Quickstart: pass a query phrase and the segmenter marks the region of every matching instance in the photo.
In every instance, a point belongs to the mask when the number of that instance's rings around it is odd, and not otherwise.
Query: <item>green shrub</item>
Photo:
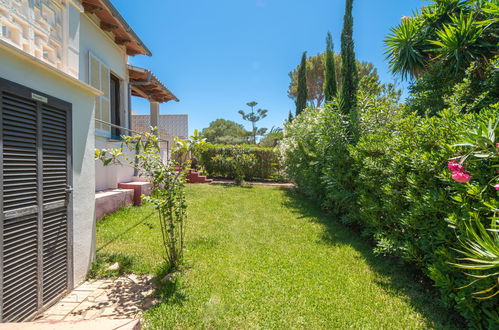
[[[493,287],[497,278],[492,277],[470,284],[470,277],[455,265],[463,256],[463,242],[481,243],[476,233],[483,228],[494,228],[490,222],[497,219],[497,193],[491,182],[497,175],[497,159],[483,159],[470,163],[469,168],[472,178],[470,183],[457,183],[452,178],[446,164],[457,155],[466,155],[466,147],[453,147],[462,140],[462,133],[490,120],[497,120],[499,105],[480,106],[480,111],[465,111],[469,104],[459,101],[469,89],[463,84],[448,101],[447,109],[432,117],[419,116],[398,105],[396,92],[388,86],[363,95],[359,92],[359,141],[355,144],[349,142],[346,136],[344,119],[333,103],[319,109],[308,109],[286,126],[280,148],[283,168],[292,181],[307,195],[317,200],[341,222],[354,225],[375,243],[374,250],[379,255],[394,256],[419,269],[434,282],[440,291],[443,304],[460,312],[474,327],[491,328],[499,323],[499,298],[477,299],[476,293]],[[475,231],[468,229],[473,221],[478,221],[482,226],[475,226]],[[484,244],[490,246],[492,240],[488,239]],[[478,271],[467,272],[480,276]]]
[[[280,174],[280,170],[278,158],[274,148],[266,148],[253,145],[239,145],[235,146],[229,145],[219,145],[207,144],[203,150],[199,154],[199,165],[211,176],[235,179],[237,177],[242,177],[247,180],[258,179],[262,180],[279,178]],[[235,161],[240,165],[234,166],[234,161],[238,159],[241,161]],[[240,155],[249,155],[244,157]]]
[[[234,150],[233,156],[225,156],[218,154],[211,158],[211,163],[218,168],[226,170],[235,180],[236,184],[240,185],[244,182],[245,176],[252,169],[256,163],[256,158],[253,154],[249,154],[242,152],[237,152]]]
[[[459,256],[453,265],[461,269],[468,278],[469,283],[464,287],[473,289],[473,297],[483,301],[496,299],[495,312],[489,312],[488,316],[495,325],[499,325],[499,309],[497,295],[499,295],[499,201],[498,197],[499,193],[499,149],[499,123],[498,106],[495,106],[496,115],[494,120],[478,122],[474,127],[470,127],[461,134],[460,143],[454,146],[457,152],[457,157],[450,161],[448,166],[453,178],[456,182],[452,185],[453,199],[457,207],[449,220],[456,229],[460,243]]]
[[[447,168],[447,162],[456,154],[451,145],[459,142],[461,132],[469,126],[481,121],[488,121],[498,109],[487,109],[478,114],[464,115],[455,110],[446,110],[437,117],[428,118],[411,115],[400,120],[395,131],[389,130],[367,135],[361,138],[353,153],[359,171],[356,183],[358,220],[365,232],[376,241],[375,251],[380,254],[397,256],[421,269],[441,289],[443,302],[450,307],[455,307],[468,320],[486,325],[493,318],[486,314],[498,309],[497,303],[480,301],[472,297],[472,288],[456,289],[468,284],[469,280],[460,271],[448,263],[459,256],[455,249],[460,249],[459,239],[464,233],[464,221],[477,211],[479,218],[486,222],[491,212],[484,212],[474,203],[456,203],[456,193],[452,191],[455,185]],[[490,178],[493,169],[489,168],[488,173],[476,171],[472,184],[466,188],[462,187],[461,194],[469,190],[470,186],[483,184],[486,177]],[[450,221],[457,223],[453,230],[449,225]]]

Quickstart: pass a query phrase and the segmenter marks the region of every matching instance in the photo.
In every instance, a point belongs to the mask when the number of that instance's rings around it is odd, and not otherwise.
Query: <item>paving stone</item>
[[[99,289],[103,289],[107,287],[112,286],[114,282],[114,280],[110,280],[111,279],[107,280],[101,280],[100,283]]]
[[[84,315],[86,311],[93,309],[94,309],[97,307],[95,303],[93,302],[87,301],[83,301],[85,302],[80,303],[72,312],[71,314],[80,315]]]
[[[104,293],[106,293],[106,289],[104,288],[99,288],[93,291],[93,292],[89,294],[88,298],[94,298],[99,296],[103,294]]]
[[[96,303],[108,302],[112,303],[113,302],[112,299],[110,299],[107,292],[105,290],[98,295],[94,296],[90,296],[88,297],[88,301]]]
[[[93,291],[79,290],[74,290],[61,300],[61,302],[83,302],[92,292]]]
[[[86,282],[77,288],[80,291],[93,291],[97,289],[102,285],[105,284],[103,281],[95,281],[93,282]]]
[[[98,308],[100,309],[91,309],[86,312],[84,316],[84,319],[87,320],[92,320],[96,319],[102,314],[103,310],[103,309]]]
[[[69,313],[79,305],[79,303],[75,302],[60,302],[55,305],[48,310],[46,312],[47,315],[65,315]]]
[[[136,275],[131,275],[113,280],[101,280],[85,282],[66,296],[56,305],[44,313],[39,320],[53,321],[55,322],[59,320],[70,321],[101,319],[139,319],[143,313],[143,309],[149,308],[155,304],[158,299],[151,294],[154,292],[152,285],[151,276]]]
[[[65,316],[66,315],[48,315],[43,318],[45,320],[63,320]]]
[[[2,329],[17,330],[23,330],[25,329],[36,330],[102,330],[114,329],[125,330],[140,330],[141,328],[140,320],[134,319],[111,320],[103,319],[97,319],[95,320],[85,320],[63,321],[47,321],[24,323],[10,323],[2,325]]]
[[[102,312],[100,316],[103,317],[108,317],[112,316],[116,314],[116,309],[113,307],[105,307]]]
[[[79,321],[83,320],[83,315],[77,314],[69,314],[65,316],[63,320],[66,321]]]

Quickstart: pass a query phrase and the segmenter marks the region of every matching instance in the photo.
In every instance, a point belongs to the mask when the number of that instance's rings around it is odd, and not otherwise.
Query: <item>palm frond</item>
[[[414,77],[418,76],[425,69],[428,60],[423,51],[426,47],[424,39],[421,35],[415,20],[409,18],[404,20],[396,27],[391,29],[391,32],[385,40],[385,45],[387,58],[389,61],[390,70],[394,73],[401,74],[402,78],[405,79],[409,76]]]
[[[458,289],[469,287],[484,280],[494,279],[495,284],[489,287],[473,293],[479,299],[489,299],[499,294],[499,233],[495,230],[499,228],[499,225],[496,220],[492,220],[490,230],[485,227],[478,218],[465,224],[465,231],[467,235],[467,239],[460,241],[464,250],[456,250],[465,257],[457,259],[466,263],[449,263],[461,269],[473,270],[481,274],[476,274],[464,273],[468,276],[474,278],[474,280]],[[492,293],[492,294],[485,296],[482,295]]]

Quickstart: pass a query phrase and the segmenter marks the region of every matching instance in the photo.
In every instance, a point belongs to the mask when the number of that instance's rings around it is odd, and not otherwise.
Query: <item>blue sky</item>
[[[258,126],[263,127],[281,126],[289,111],[294,109],[294,102],[286,96],[289,83],[288,73],[296,67],[304,50],[312,56],[324,50],[326,32],[331,31],[335,45],[335,51],[339,51],[345,0],[149,0],[145,1],[125,0],[111,0],[130,25],[153,53],[152,57],[140,55],[132,58],[132,64],[150,69],[180,99],[180,103],[170,102],[161,105],[161,114],[188,114],[190,133],[196,128],[201,129],[217,118],[226,118],[243,124],[238,109],[247,110],[246,103],[253,100],[259,103],[258,107],[269,109],[269,115]],[[372,62],[376,66],[383,82],[391,82],[395,79],[388,71],[383,48],[383,40],[391,27],[397,25],[401,17],[410,15],[426,3],[422,0],[355,0],[354,5],[354,34],[356,55],[359,60]],[[146,114],[150,111],[147,101],[133,97],[133,109],[140,114]]]

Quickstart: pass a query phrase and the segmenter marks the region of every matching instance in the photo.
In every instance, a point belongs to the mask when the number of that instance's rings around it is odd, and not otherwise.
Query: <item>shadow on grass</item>
[[[183,275],[181,271],[176,271],[172,272],[168,266],[165,264],[159,268],[155,275],[154,281],[156,288],[156,294],[161,298],[161,302],[157,305],[165,303],[171,305],[182,305],[186,298],[184,291],[185,284],[183,282]]]
[[[221,184],[216,184],[222,186],[225,188],[240,188],[249,189],[253,189],[253,185],[248,184],[244,184],[238,185],[234,183],[225,183]]]
[[[132,230],[141,225],[146,225],[149,229],[153,229],[153,225],[150,223],[146,222],[146,220],[152,217],[155,213],[156,212],[152,212],[146,216],[135,223],[131,226],[127,228],[123,231],[119,233],[111,239],[103,244],[103,245],[97,248],[96,251],[97,253],[120,238],[125,235]],[[106,218],[103,219],[99,221],[106,221]]]
[[[87,278],[91,279],[108,278],[113,278],[121,276],[127,274],[132,273],[131,268],[134,261],[133,258],[127,255],[119,253],[97,253],[96,258],[88,274],[87,273]],[[118,267],[111,267],[115,265]]]
[[[380,275],[376,283],[384,288],[389,293],[396,296],[403,295],[409,297],[412,306],[426,318],[430,326],[442,329],[466,328],[464,322],[458,315],[439,304],[439,298],[438,293],[428,280],[416,269],[411,269],[410,265],[404,264],[398,259],[377,256],[372,252],[373,247],[354,230],[334,221],[331,216],[322,211],[318,205],[294,189],[283,189],[287,198],[285,206],[295,211],[303,218],[308,218],[323,225],[325,230],[322,239],[322,244],[341,245],[349,245],[361,253],[363,258],[374,272]]]

